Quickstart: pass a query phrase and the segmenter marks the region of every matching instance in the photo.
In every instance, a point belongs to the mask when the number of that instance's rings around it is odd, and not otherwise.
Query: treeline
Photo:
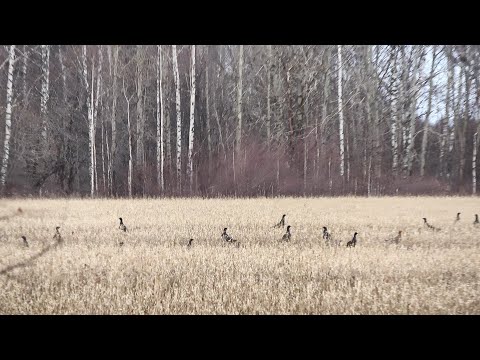
[[[480,47],[463,45],[433,46],[311,45],[303,46],[255,45],[193,46],[147,45],[13,45],[0,47],[0,145],[0,184],[3,196],[24,195],[113,197],[120,196],[239,196],[326,195],[457,194],[476,193],[478,132],[480,122],[479,87]]]

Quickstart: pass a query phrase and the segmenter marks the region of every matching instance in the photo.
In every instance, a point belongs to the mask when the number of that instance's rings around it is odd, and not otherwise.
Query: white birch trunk
[[[13,77],[15,57],[15,45],[11,45],[9,49],[9,63],[7,81],[7,97],[6,101],[5,122],[5,130],[4,149],[2,161],[2,166],[0,172],[0,184],[3,190],[4,188],[7,174],[9,158],[10,147],[11,125],[12,106],[13,90]]]
[[[83,79],[86,90],[87,96],[87,112],[89,127],[89,146],[90,158],[89,171],[90,177],[91,197],[95,196],[94,195],[94,179],[95,181],[94,172],[94,156],[93,133],[94,129],[93,114],[93,89],[90,95],[91,99],[89,101],[88,96],[90,92],[90,88],[88,78],[87,58],[86,53],[86,45],[82,45],[82,61]],[[93,67],[92,69],[92,75],[93,73]],[[91,87],[93,88],[93,83]]]
[[[63,99],[66,104],[67,102],[67,82],[66,71],[63,59],[62,49],[60,45],[58,49],[59,60],[61,68],[62,81],[63,89]]]
[[[206,76],[205,86],[206,108],[206,124],[207,138],[208,160],[208,165],[209,173],[210,175],[210,171],[212,160],[212,144],[211,135],[210,114],[210,110],[209,87],[209,75],[210,71],[209,60],[209,52],[210,48],[207,45],[207,53]]]
[[[176,45],[172,45],[173,65],[174,78],[176,91],[176,104],[177,126],[177,150],[176,154],[177,176],[177,188],[181,193],[181,183],[182,179],[181,175],[182,165],[181,157],[182,143],[181,114],[180,91],[180,85],[178,69],[177,54]]]
[[[113,168],[115,159],[116,149],[116,115],[117,93],[117,71],[118,59],[119,47],[116,45],[113,54],[113,75],[112,98],[111,121],[111,152],[109,166],[109,173],[110,183],[109,185],[111,194],[113,191]]]
[[[92,166],[93,170],[92,174],[94,178],[93,184],[94,188],[94,192],[98,191],[97,173],[96,154],[96,145],[95,141],[96,123],[95,105],[94,96],[94,88],[95,80],[94,76],[95,70],[95,59],[93,59],[91,77],[91,99],[92,119],[91,130],[92,154],[91,152]]]
[[[193,153],[194,141],[195,119],[194,115],[195,107],[195,93],[196,89],[195,84],[195,45],[192,45],[191,52],[191,81],[190,104],[190,116],[189,137],[188,160],[188,174],[190,182],[190,191],[192,191],[193,185]]]
[[[103,53],[101,44],[98,48],[98,57],[99,61],[97,70],[96,83],[96,89],[93,119],[94,123],[93,135],[94,157],[95,186],[95,190],[98,194],[98,177],[97,164],[96,141],[96,129],[98,121],[98,112],[100,95],[101,87],[101,82],[102,80],[101,75],[103,59]],[[94,82],[93,73],[92,69],[92,93],[93,91],[93,86]],[[103,159],[103,153],[102,156]]]
[[[445,103],[445,117],[442,121],[442,129],[440,149],[439,163],[440,165],[440,176],[443,177],[445,173],[446,167],[444,164],[446,145],[447,147],[447,142],[449,130],[450,118],[450,93],[451,81],[450,60],[451,59],[447,58],[447,83]]]
[[[142,45],[137,45],[136,55],[137,57],[137,101],[136,105],[137,121],[137,130],[136,153],[136,166],[143,168],[144,162],[144,115],[143,100],[144,102],[143,93],[143,50]],[[142,174],[143,178],[146,174]]]
[[[127,110],[128,144],[129,149],[128,172],[128,193],[130,198],[132,198],[132,189],[133,167],[132,144],[132,132],[130,118],[130,101],[132,97],[132,95],[129,99],[127,96],[127,92],[125,88],[125,78],[123,78],[123,83],[122,81],[123,88],[123,92],[125,99],[127,103]]]
[[[159,44],[157,47],[157,184],[159,184],[160,191],[163,193],[164,191],[164,111],[163,94],[162,83],[163,69],[161,47]]]
[[[337,45],[338,59],[338,101],[339,123],[339,127],[340,149],[340,174],[343,179],[344,173],[344,150],[345,152],[344,143],[344,129],[343,110],[342,87],[342,76],[343,78],[342,70],[343,72],[342,65],[342,50],[341,45]]]
[[[435,66],[435,62],[437,54],[436,51],[436,46],[433,46],[432,62],[429,81],[429,92],[428,99],[427,112],[425,118],[424,130],[423,134],[421,152],[420,175],[422,178],[425,174],[425,167],[427,146],[428,142],[429,120],[431,109],[432,104],[433,88],[433,82]]]
[[[270,148],[271,136],[271,77],[272,55],[272,45],[267,45],[268,56],[267,67],[267,119],[266,123],[267,131],[267,147]]]
[[[28,61],[29,51],[27,45],[24,45],[23,50],[23,72],[22,80],[23,84],[23,95],[24,107],[28,101],[27,96],[27,80],[26,82],[27,74]]]
[[[47,105],[49,97],[49,56],[50,50],[49,45],[41,45],[42,65],[42,74],[41,97],[41,104],[40,104],[42,120],[42,132],[41,134],[45,144],[47,137]]]
[[[237,99],[237,109],[238,123],[236,131],[236,150],[238,154],[240,154],[241,148],[242,126],[242,98],[243,88],[242,84],[243,76],[243,70],[244,52],[243,45],[240,45],[239,50],[238,76]]]
[[[477,182],[476,175],[477,175],[476,170],[477,152],[478,142],[477,144],[478,138],[478,131],[474,134],[473,139],[473,146],[472,165],[472,194],[475,195],[476,193]]]
[[[398,113],[397,102],[398,80],[398,75],[396,59],[394,60],[392,78],[393,76],[392,100],[391,104],[392,112],[391,128],[390,129],[391,135],[392,157],[392,172],[395,177],[397,175],[398,161],[398,152],[397,131]]]

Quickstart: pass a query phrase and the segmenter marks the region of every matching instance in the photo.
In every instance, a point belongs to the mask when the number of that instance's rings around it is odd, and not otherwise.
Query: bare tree
[[[182,170],[182,161],[181,157],[182,147],[181,109],[180,94],[180,85],[178,68],[177,55],[176,45],[172,45],[173,67],[174,76],[176,93],[176,105],[177,127],[177,153],[176,157],[177,161],[177,189],[181,192],[182,185],[181,182],[182,178],[181,174]]]
[[[157,48],[157,182],[162,193],[164,192],[164,157],[165,159],[164,150],[164,107],[162,87],[162,81],[163,69],[161,45],[158,45]]]
[[[50,49],[49,45],[41,45],[42,59],[42,76],[41,99],[41,104],[40,109],[41,107],[42,125],[42,137],[45,143],[46,142],[47,136],[47,105],[49,97],[49,63],[50,63],[49,59]]]
[[[435,61],[437,57],[437,53],[436,46],[433,46],[432,51],[432,61],[430,73],[429,78],[429,92],[428,99],[427,112],[425,118],[423,134],[422,143],[421,155],[420,168],[420,176],[424,177],[425,173],[425,163],[427,147],[428,140],[429,124],[429,119],[431,111],[432,104],[433,86],[435,66],[436,66]]]
[[[189,137],[188,160],[188,173],[190,185],[190,191],[192,191],[193,185],[193,153],[195,130],[195,45],[192,45],[191,52],[191,78],[190,101],[190,116]]]
[[[0,173],[0,184],[3,191],[5,184],[7,174],[9,158],[10,150],[10,141],[11,131],[12,123],[11,125],[12,109],[13,87],[13,77],[15,58],[15,45],[10,45],[9,50],[9,61],[7,81],[7,95],[5,117],[5,130],[4,149],[2,161],[2,165]]]
[[[343,72],[342,61],[342,49],[341,45],[337,45],[338,63],[338,78],[337,76],[338,91],[337,95],[338,99],[339,126],[340,160],[340,175],[343,179],[345,166],[344,159],[345,148],[344,143],[344,129],[343,110],[343,106],[342,83]]]
[[[240,45],[239,48],[238,72],[238,76],[237,99],[237,110],[238,124],[236,130],[236,151],[239,156],[241,150],[242,130],[242,108],[243,88],[242,84],[243,76],[243,66],[244,56],[243,51],[244,53],[243,45]]]

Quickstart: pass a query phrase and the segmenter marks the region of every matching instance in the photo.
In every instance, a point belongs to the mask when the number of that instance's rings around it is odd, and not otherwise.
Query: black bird
[[[291,225],[287,226],[287,229],[285,234],[283,235],[282,240],[283,241],[290,241],[291,237],[290,228],[292,227],[290,226]]]
[[[478,214],[475,214],[475,220],[473,224],[476,226],[480,223],[479,221]]]
[[[328,241],[329,240],[331,239],[331,234],[328,232],[327,227],[324,226],[323,229],[323,239]]]
[[[62,243],[63,241],[63,239],[59,231],[60,227],[58,225],[56,228],[56,232],[53,237],[53,238],[57,240],[57,242]]]
[[[397,244],[400,242],[402,234],[402,233],[401,229],[398,233],[398,235],[391,239],[384,240],[387,242],[391,242]]]
[[[121,217],[119,218],[120,222],[119,229],[123,230],[125,232],[127,231],[127,227],[124,225],[123,220]]]
[[[190,239],[187,245],[187,247],[190,247],[192,245],[193,239]]]
[[[428,223],[426,218],[423,218],[424,222],[424,225],[428,227],[430,229],[434,231],[439,231],[442,229],[438,228],[437,228],[433,226]]]
[[[21,236],[21,237],[23,240],[24,245],[27,247],[29,247],[28,241],[27,240],[25,236]]]
[[[454,223],[458,222],[460,219],[460,213],[461,215],[460,211],[459,214],[458,212]]]
[[[275,225],[274,224],[274,228],[284,228],[285,222],[285,220],[286,214],[283,214],[281,219],[280,222]]]
[[[356,237],[358,233],[356,232],[355,232],[353,237],[351,241],[347,242],[347,247],[355,247],[356,245],[357,240]]]
[[[222,235],[222,239],[227,242],[234,242],[237,240],[234,240],[231,236],[226,233],[227,229],[228,228],[224,228]]]

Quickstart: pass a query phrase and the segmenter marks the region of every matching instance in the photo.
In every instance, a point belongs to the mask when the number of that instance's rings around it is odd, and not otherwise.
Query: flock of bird
[[[325,245],[330,246],[332,245],[337,246],[341,246],[341,240],[339,241],[333,239],[331,234],[325,226],[323,226],[323,232],[322,237],[325,241]],[[241,243],[227,233],[227,228],[224,228],[220,238],[227,243],[234,244],[238,247]],[[291,226],[288,225],[285,233],[280,240],[288,243],[291,239]],[[401,241],[402,235],[401,229],[396,236],[390,239],[385,240],[385,242],[397,244]],[[345,244],[348,247],[355,247],[357,243],[357,237],[358,233],[354,232],[353,238]],[[426,218],[423,218],[424,226],[428,229],[436,232],[442,230],[430,224],[429,224]],[[56,231],[53,237],[59,243],[63,243],[63,239],[59,231],[60,227],[58,225],[55,229]],[[283,214],[281,220],[272,227],[275,228],[285,228],[285,222],[286,214]],[[124,220],[120,217],[119,229],[124,232],[127,232],[127,228],[123,221]],[[475,214],[475,219],[473,223],[474,226],[478,226],[480,222],[477,214]],[[25,236],[21,236],[25,247],[29,247],[29,244]],[[194,239],[190,238],[186,246],[191,248]],[[455,224],[460,220],[460,211],[456,216],[454,223]],[[119,242],[119,246],[124,246],[124,241]],[[22,212],[19,207],[19,212]]]

